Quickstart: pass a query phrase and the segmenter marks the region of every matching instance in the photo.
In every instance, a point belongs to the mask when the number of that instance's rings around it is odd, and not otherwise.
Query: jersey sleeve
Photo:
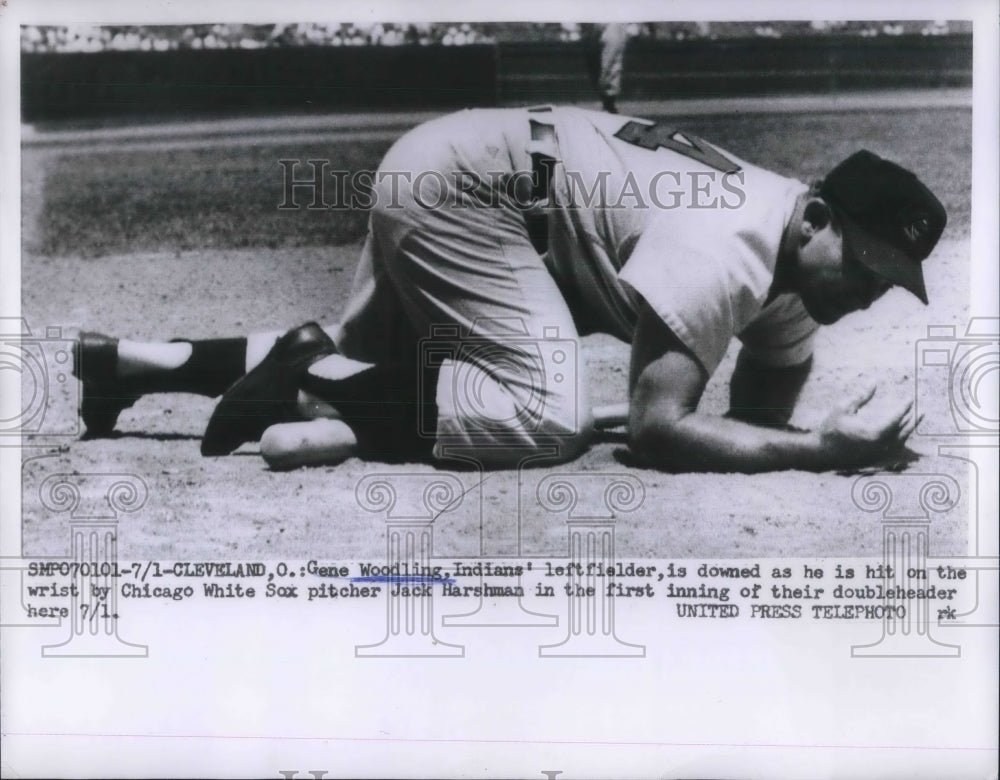
[[[667,220],[651,222],[638,240],[632,253],[619,274],[619,279],[635,290],[695,356],[710,376],[722,360],[733,337],[742,332],[759,312],[772,278],[772,271],[760,258],[761,253],[772,250],[753,230],[732,229],[732,216],[716,210],[694,218],[689,214],[683,222],[683,235]]]
[[[765,307],[761,312],[739,335],[740,341],[755,359],[762,364],[775,367],[786,367],[801,364],[813,355],[814,337],[820,325],[810,317],[798,296],[793,294],[785,294],[779,296]]]

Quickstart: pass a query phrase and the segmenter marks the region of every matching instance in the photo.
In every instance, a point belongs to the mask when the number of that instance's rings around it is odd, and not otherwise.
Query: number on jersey
[[[674,130],[661,123],[651,125],[629,120],[614,136],[623,141],[650,150],[665,148],[683,155],[722,172],[734,173],[740,170],[740,166],[696,136]]]

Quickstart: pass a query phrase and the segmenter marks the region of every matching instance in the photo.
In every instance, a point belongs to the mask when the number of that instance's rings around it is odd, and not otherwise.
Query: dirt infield
[[[51,446],[29,438],[23,457],[23,534],[25,555],[65,555],[68,541],[64,517],[44,509],[37,495],[44,478],[57,473],[123,473],[137,475],[149,488],[145,507],[121,519],[118,554],[125,559],[376,557],[384,550],[384,524],[358,505],[354,489],[365,474],[432,473],[430,466],[400,467],[349,461],[337,467],[270,473],[250,444],[229,458],[202,459],[198,440],[213,406],[211,400],[181,394],[146,397],[121,415],[116,438],[104,440],[65,439]],[[551,473],[632,474],[641,482],[645,498],[640,507],[617,516],[618,554],[631,557],[877,556],[883,549],[879,517],[860,510],[850,496],[858,475],[787,472],[764,475],[671,475],[628,467],[621,432],[606,435],[574,464],[493,473],[457,472],[466,492],[462,505],[437,519],[434,555],[545,555],[565,549],[565,522],[538,505],[537,488]],[[230,248],[206,239],[199,250],[168,245],[149,251],[69,251],[73,236],[42,251],[53,198],[68,163],[50,150],[26,150],[24,155],[22,313],[34,330],[52,325],[91,329],[134,338],[205,337],[292,326],[308,319],[335,321],[346,297],[360,246],[356,236],[344,245]],[[795,119],[704,118],[701,133],[753,160],[786,172],[798,163],[809,173],[823,170],[868,137],[879,139],[869,145],[919,169],[931,165],[931,186],[941,191],[954,219],[926,271],[930,307],[895,289],[871,311],[854,314],[819,334],[815,367],[793,423],[808,428],[870,380],[878,380],[887,396],[912,396],[917,378],[914,346],[932,324],[964,327],[969,317],[968,110],[952,109],[929,119],[914,112],[863,113],[841,122],[853,128],[833,143],[815,141],[829,125],[827,115],[802,114]],[[596,404],[625,400],[628,347],[607,337],[588,337],[582,349]],[[966,552],[968,506],[963,492],[962,504],[931,524],[931,555],[952,555]],[[936,455],[936,445],[918,435],[913,438],[911,473],[946,473],[966,485],[965,463]],[[945,120],[955,124],[961,138],[934,161],[919,147],[913,123]],[[735,356],[735,346],[708,388],[702,408],[719,412],[726,410],[727,381]],[[46,424],[73,424],[77,384],[69,382],[51,401]],[[136,247],[155,245],[156,214],[135,221]],[[74,220],[85,220],[117,206],[113,203],[84,203]],[[197,242],[212,226],[192,226]]]

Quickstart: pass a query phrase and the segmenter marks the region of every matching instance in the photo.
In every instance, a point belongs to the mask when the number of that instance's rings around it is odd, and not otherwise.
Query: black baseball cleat
[[[80,332],[72,374],[82,382],[80,413],[88,437],[102,437],[110,435],[115,427],[120,412],[132,406],[142,393],[129,386],[129,382],[116,378],[118,354],[118,340],[98,333],[90,332]]]
[[[205,456],[228,455],[245,442],[259,440],[266,429],[272,425],[298,419],[296,407],[300,379],[308,367],[323,357],[336,352],[336,347],[327,334],[313,321],[290,331],[280,338],[261,362],[252,370],[233,384],[222,396],[211,417],[202,440],[201,453]]]

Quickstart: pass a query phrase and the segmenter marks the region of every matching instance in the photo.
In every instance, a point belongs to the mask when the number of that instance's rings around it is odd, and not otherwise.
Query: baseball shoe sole
[[[299,419],[296,408],[299,380],[308,367],[321,358],[336,352],[335,346],[327,334],[313,321],[284,334],[255,368],[234,383],[224,394],[214,410],[203,437],[201,447],[202,455],[211,457],[229,454],[246,442],[259,440],[267,428],[274,424]]]

